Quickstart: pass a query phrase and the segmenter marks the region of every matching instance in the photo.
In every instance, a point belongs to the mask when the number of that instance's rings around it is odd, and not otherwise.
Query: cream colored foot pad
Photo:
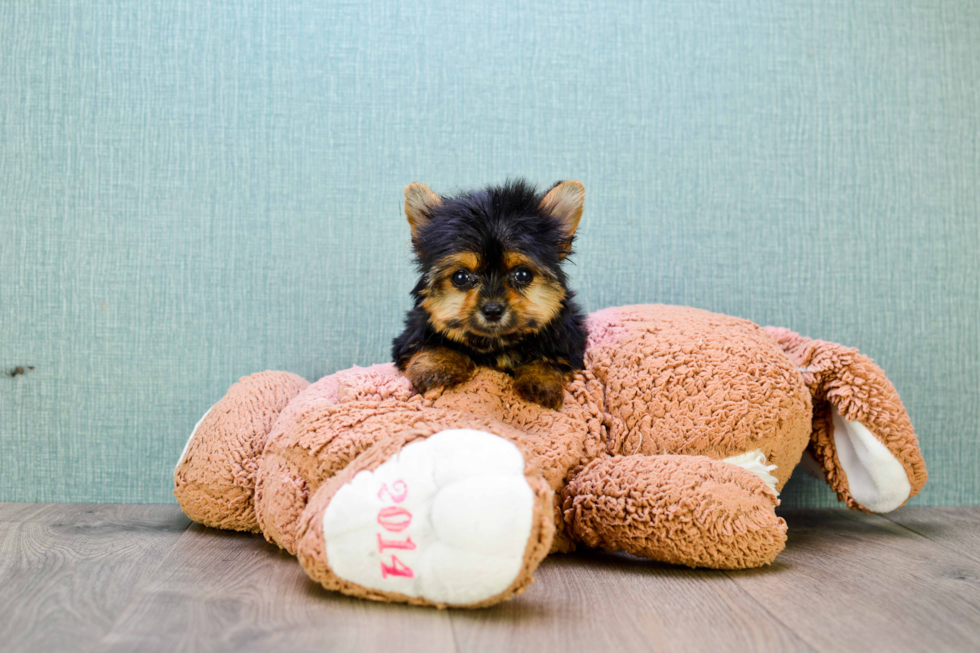
[[[888,512],[901,506],[911,495],[911,485],[902,463],[861,422],[847,420],[831,405],[834,444],[839,461],[845,473],[850,493],[859,504],[869,511],[879,513]]]
[[[338,577],[365,587],[458,605],[484,600],[504,591],[519,575],[532,526],[534,495],[524,476],[524,459],[514,444],[484,431],[447,430],[405,446],[400,453],[371,472],[363,471],[337,492],[324,514],[323,525],[328,564]]]
[[[778,483],[778,479],[770,473],[778,467],[775,465],[769,465],[765,455],[762,451],[757,449],[737,456],[726,458],[723,462],[737,465],[751,472],[761,478],[776,495],[778,498],[779,492],[775,489]]]

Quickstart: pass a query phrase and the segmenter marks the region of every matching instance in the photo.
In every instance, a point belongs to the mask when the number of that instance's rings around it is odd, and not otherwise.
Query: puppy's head
[[[561,266],[569,253],[583,209],[585,187],[578,181],[560,182],[543,195],[521,180],[453,197],[439,197],[423,184],[413,183],[406,188],[405,210],[412,232],[412,239],[422,277],[415,291],[434,328],[445,336],[481,351],[492,351],[540,330],[558,315],[569,293]]]

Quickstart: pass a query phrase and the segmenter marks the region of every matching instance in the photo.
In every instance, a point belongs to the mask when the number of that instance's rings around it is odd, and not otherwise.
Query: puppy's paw
[[[418,352],[410,361],[405,372],[419,394],[424,394],[434,388],[449,388],[463,383],[471,378],[475,371],[476,367],[473,361],[466,355],[445,347],[433,347]]]
[[[565,382],[565,376],[561,371],[546,363],[536,362],[521,367],[516,370],[514,384],[515,390],[520,397],[526,401],[538,404],[546,408],[557,410],[561,408],[563,401]]]

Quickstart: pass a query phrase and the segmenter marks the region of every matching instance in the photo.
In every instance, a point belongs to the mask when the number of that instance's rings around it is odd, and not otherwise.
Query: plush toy
[[[784,547],[787,524],[775,514],[779,492],[807,450],[841,500],[850,507],[879,513],[897,508],[924,486],[927,474],[912,426],[894,388],[877,366],[856,350],[726,316],[684,307],[648,305],[607,309],[590,315],[586,366],[567,386],[563,408],[557,412],[519,400],[507,375],[485,368],[461,386],[420,396],[390,364],[344,370],[313,383],[286,372],[265,372],[242,378],[197,424],[175,470],[175,495],[189,518],[212,527],[258,532],[296,556],[308,574],[328,589],[370,599],[440,606],[480,607],[505,600],[526,589],[538,564],[550,552],[566,552],[581,544],[693,567],[740,569],[768,565]]]

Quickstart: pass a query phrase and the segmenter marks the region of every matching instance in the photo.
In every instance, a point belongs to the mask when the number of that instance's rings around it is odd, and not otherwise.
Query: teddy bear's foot
[[[213,405],[195,425],[179,459],[174,474],[174,493],[184,513],[193,520],[211,527],[247,531],[258,531],[253,499],[257,458],[263,450],[268,435],[280,413],[291,400],[309,384],[305,379],[287,372],[267,371],[242,378],[229,389],[223,398]]]
[[[784,547],[786,539],[786,523],[773,511],[778,502],[768,467],[748,454],[727,462],[700,456],[666,455],[651,456],[635,455],[598,459],[590,463],[571,479],[564,491],[563,507],[566,524],[571,536],[589,546],[629,553],[675,564],[722,569],[743,569],[770,564]]]
[[[829,407],[830,421],[833,427],[833,440],[838,460],[847,480],[849,494],[858,505],[871,512],[888,512],[902,506],[911,495],[912,487],[901,461],[859,420],[846,420],[832,403]]]
[[[318,579],[329,588],[372,599],[446,606],[479,606],[499,602],[524,589],[531,581],[531,574],[548,551],[554,530],[552,490],[539,478],[525,476],[525,460],[515,444],[487,432],[463,429],[442,431],[424,440],[415,440],[375,469],[360,471],[351,481],[338,488],[322,514],[322,546],[329,572]],[[305,558],[308,548],[300,545],[300,559],[311,575],[318,576]]]
[[[921,490],[928,476],[914,430],[897,392],[881,368],[857,350],[834,343],[803,337],[787,329],[768,327],[769,332],[799,369],[813,399],[813,427],[808,451],[820,467],[826,480],[849,507],[872,512],[886,512],[896,509]]]

